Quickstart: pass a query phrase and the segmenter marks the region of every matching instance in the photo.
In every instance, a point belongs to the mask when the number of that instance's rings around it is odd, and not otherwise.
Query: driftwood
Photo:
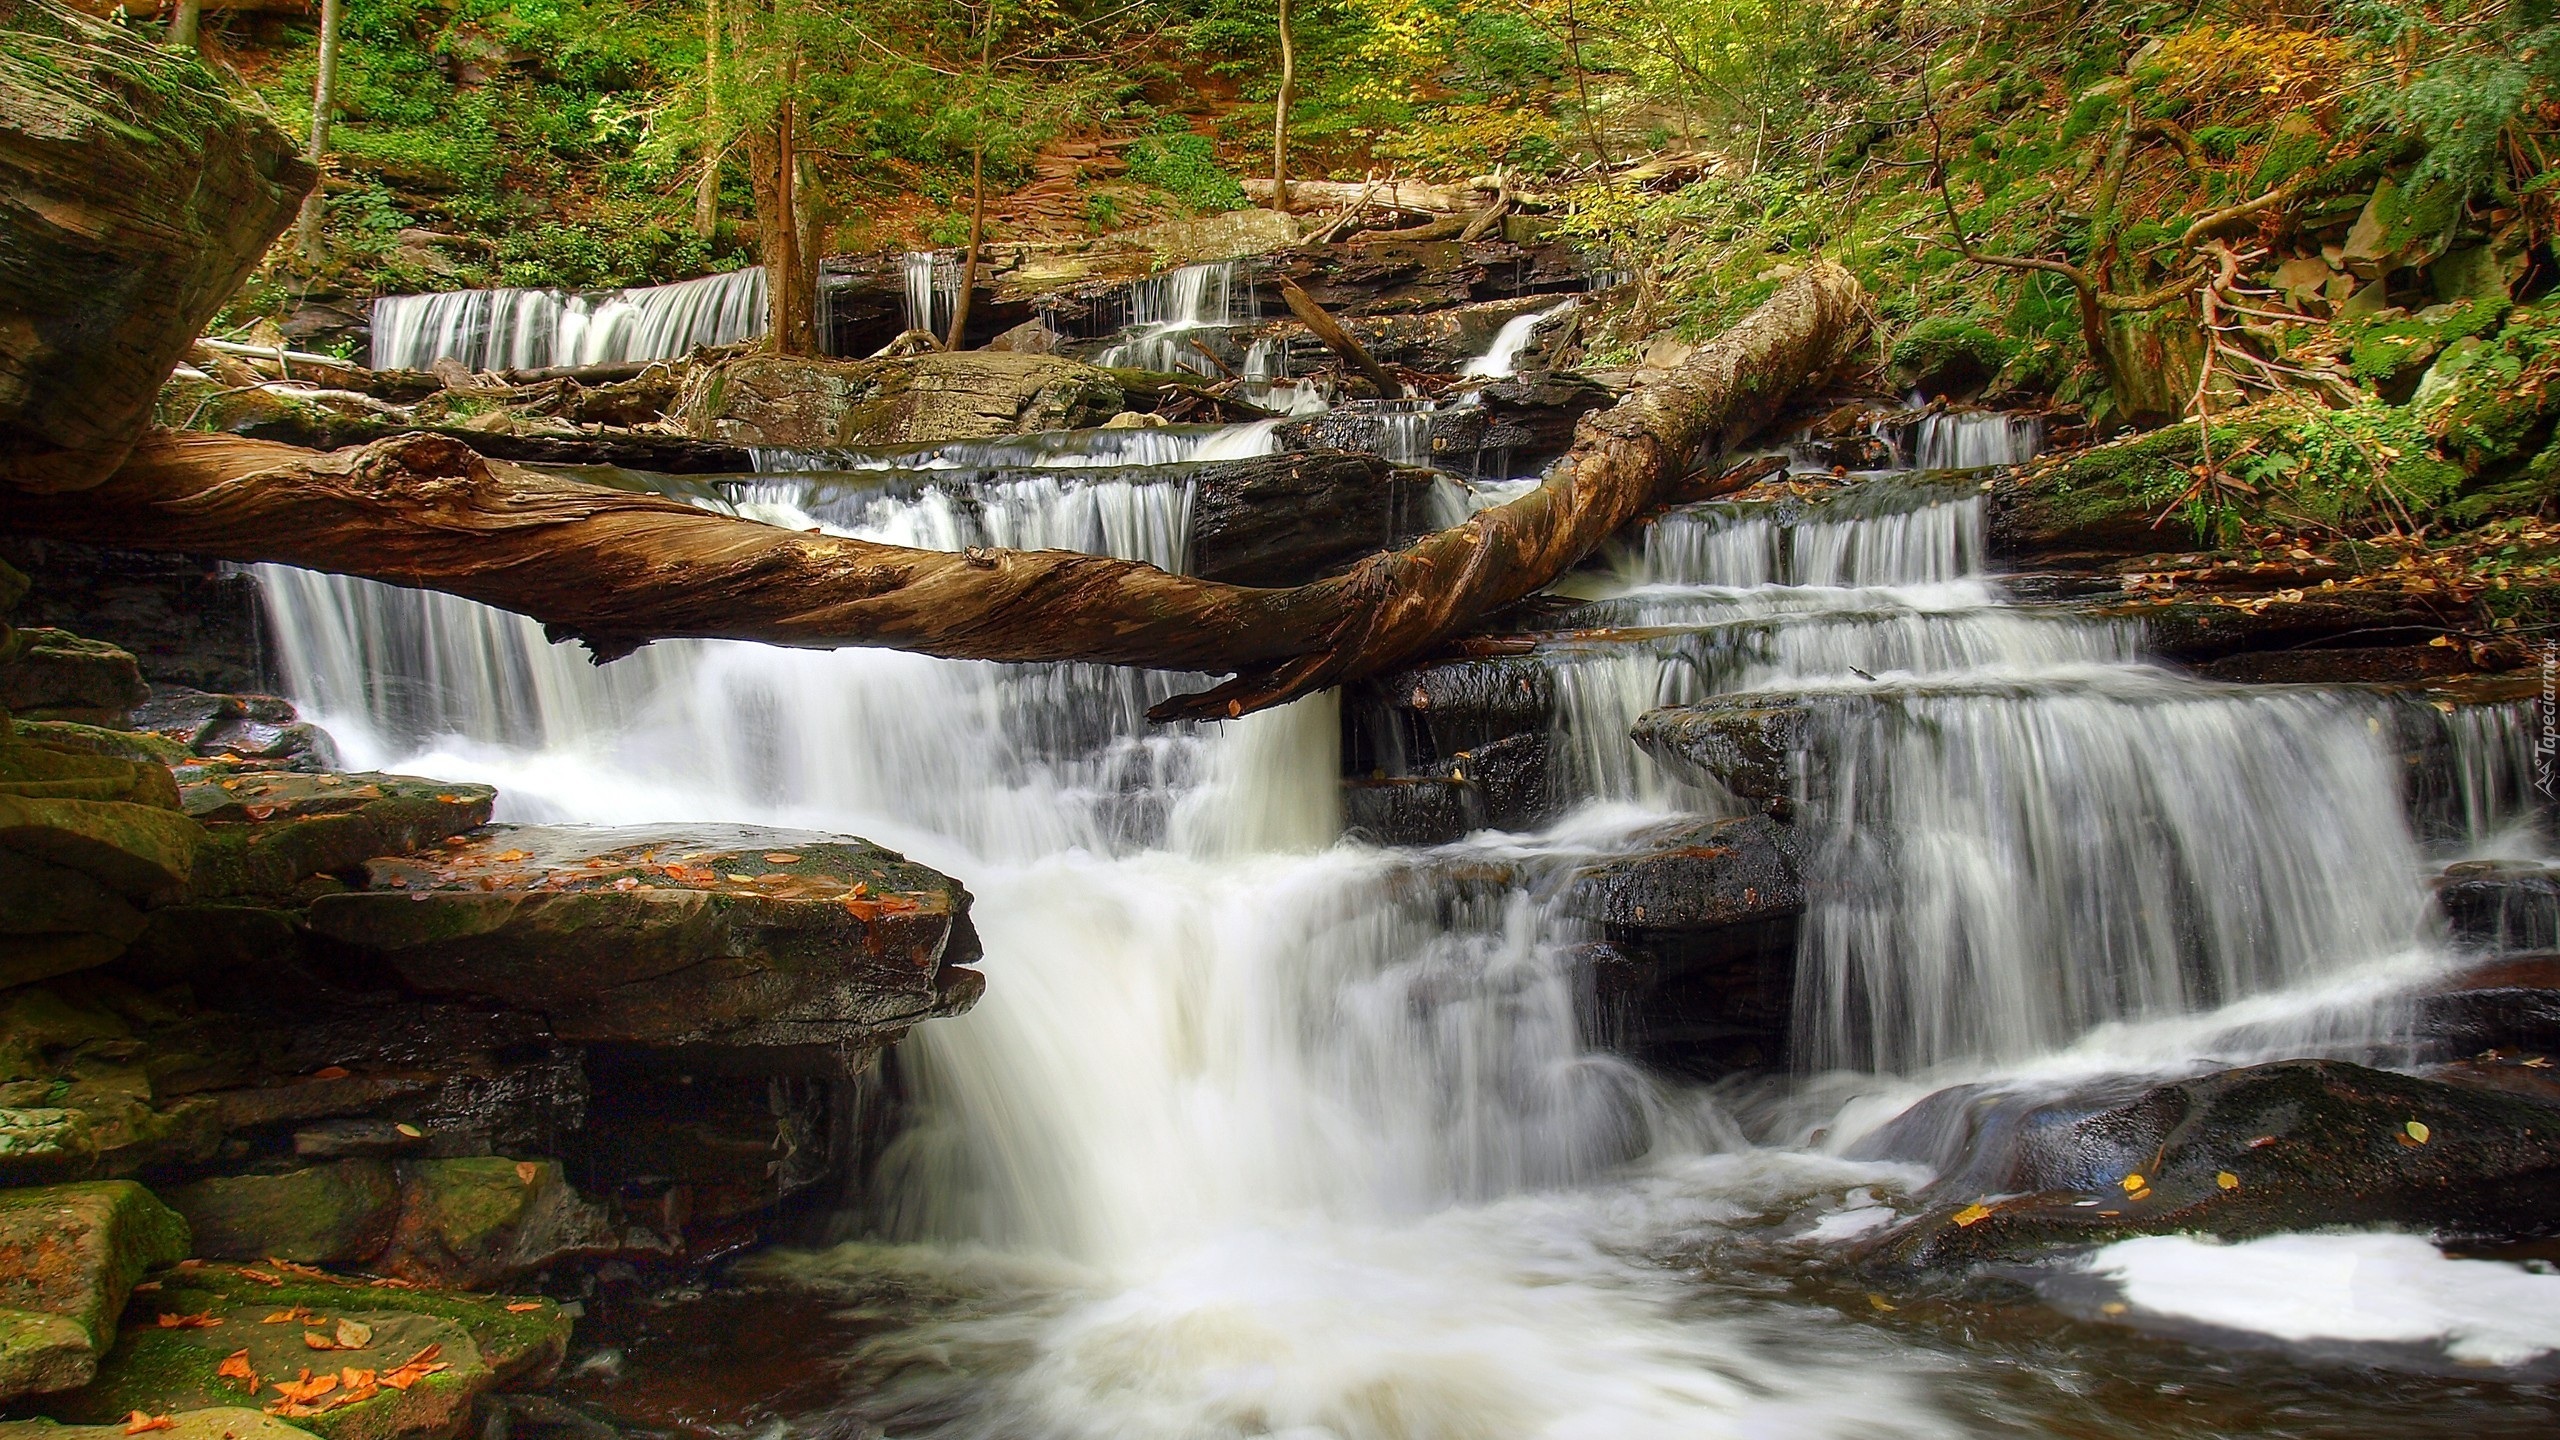
[[[1282,280],[1280,288],[1284,301],[1302,323],[1348,364],[1368,378],[1377,389],[1381,398],[1392,399],[1403,394],[1403,387],[1341,324],[1294,281]]]
[[[104,483],[76,495],[0,494],[0,528],[24,535],[249,562],[272,561],[442,590],[529,615],[610,660],[656,638],[725,637],[804,647],[883,646],[957,657],[1018,661],[1085,661],[1234,673],[1225,684],[1157,706],[1156,719],[1238,716],[1376,672],[1446,641],[1493,608],[1544,586],[1640,513],[1702,453],[1744,438],[1838,361],[1857,332],[1863,296],[1844,269],[1820,262],[1800,273],[1750,317],[1655,384],[1580,422],[1574,447],[1538,489],[1454,527],[1304,586],[1262,590],[1175,576],[1135,562],[1063,552],[915,551],[721,517],[676,500],[562,480],[481,456],[456,439],[411,435],[332,455],[222,435],[155,433]]]

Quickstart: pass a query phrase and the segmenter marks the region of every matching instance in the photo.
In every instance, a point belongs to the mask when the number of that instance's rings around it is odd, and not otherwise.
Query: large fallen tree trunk
[[[1090,661],[1235,674],[1226,684],[1158,706],[1157,719],[1240,715],[1380,670],[1447,639],[1491,609],[1544,586],[1641,511],[1701,453],[1745,436],[1836,363],[1860,324],[1860,287],[1843,269],[1812,265],[1745,321],[1661,381],[1580,422],[1574,447],[1538,489],[1401,550],[1372,556],[1339,575],[1289,589],[1252,589],[1167,574],[1144,564],[1064,552],[916,551],[721,517],[678,501],[562,480],[480,456],[452,437],[405,436],[330,455],[236,437],[158,432],[103,484],[78,494],[0,497],[0,527],[19,534],[244,561],[273,561],[446,591],[528,615],[609,660],[655,638],[725,637],[804,647],[882,646],[956,657],[1016,661]]]

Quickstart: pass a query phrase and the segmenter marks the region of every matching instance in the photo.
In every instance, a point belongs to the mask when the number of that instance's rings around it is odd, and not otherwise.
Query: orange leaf
[[[272,1287],[280,1286],[284,1283],[281,1277],[252,1269],[244,1268],[238,1273],[244,1278]]]
[[[318,1080],[331,1080],[348,1078],[351,1072],[343,1066],[332,1065],[313,1072],[311,1078]]]
[[[521,1183],[528,1185],[535,1184],[540,1174],[540,1166],[532,1161],[520,1161],[514,1167]]]
[[[263,1319],[261,1323],[266,1324],[293,1323],[309,1319],[311,1314],[307,1306],[297,1305],[289,1309],[270,1314]]]
[[[796,854],[781,852],[767,853],[762,858],[769,864],[783,865],[799,863],[802,857]]]
[[[224,1378],[246,1381],[245,1389],[253,1395],[260,1388],[261,1382],[248,1360],[248,1351],[244,1348],[223,1359],[217,1369],[217,1375]]]
[[[509,1313],[523,1313],[541,1310],[544,1306],[543,1302],[535,1301],[529,1301],[509,1304],[504,1307]]]
[[[170,1414],[151,1416],[138,1409],[131,1412],[124,1428],[125,1435],[135,1435],[151,1431],[174,1429],[176,1423]]]
[[[156,1316],[156,1324],[161,1328],[179,1329],[184,1328],[212,1328],[224,1323],[208,1312],[189,1315],[163,1313]]]
[[[290,1404],[306,1404],[336,1388],[339,1382],[336,1374],[324,1374],[316,1377],[305,1367],[296,1381],[275,1382],[274,1388]]]
[[[1960,1228],[1968,1228],[1990,1217],[1993,1212],[1989,1207],[1976,1203],[1956,1212],[1952,1217],[1953,1222]]]
[[[303,1342],[308,1348],[318,1351],[326,1351],[342,1348],[334,1337],[319,1331],[306,1330],[302,1337]]]

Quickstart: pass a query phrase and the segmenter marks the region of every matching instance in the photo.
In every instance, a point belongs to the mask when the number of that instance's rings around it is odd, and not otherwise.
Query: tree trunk
[[[760,255],[766,270],[769,313],[769,343],[781,354],[801,356],[815,354],[815,266],[803,252],[797,186],[796,87],[800,62],[796,50],[785,63],[782,95],[772,120],[755,131],[750,143]]]
[[[1278,0],[1278,33],[1281,61],[1281,68],[1275,103],[1273,139],[1273,179],[1271,208],[1284,214],[1290,210],[1287,156],[1287,131],[1294,84],[1294,54],[1290,0]]]
[[[334,95],[340,31],[341,0],[322,0],[318,57],[312,124],[305,157],[316,171],[321,168],[329,147],[329,135],[335,104]],[[298,227],[297,248],[305,268],[316,269],[322,258],[321,224],[324,201],[321,187],[315,184],[303,201]]]
[[[191,49],[198,48],[202,0],[179,0],[172,12],[168,40],[172,47]]]
[[[1394,399],[1403,395],[1404,387],[1329,313],[1293,281],[1283,280],[1281,284],[1282,297],[1291,310],[1325,345],[1377,387],[1381,399]]]
[[[966,255],[955,300],[953,315],[944,344],[945,350],[956,351],[963,348],[977,279],[984,236],[985,202],[984,172],[985,142],[982,135],[973,150],[971,223],[969,228]]]
[[[714,236],[717,228],[720,169],[726,142],[720,132],[719,86],[723,29],[721,0],[705,0],[704,110],[702,172],[696,184],[694,224],[697,235],[707,240]]]
[[[0,0],[0,208],[0,485],[59,491],[94,485],[115,469],[146,424],[165,379],[291,219],[314,176],[282,130],[229,104],[214,76],[195,58],[42,0]]]
[[[1744,439],[1838,362],[1859,330],[1862,294],[1846,270],[1816,262],[1720,340],[1701,348],[1665,379],[1580,422],[1574,447],[1535,491],[1401,550],[1372,556],[1339,575],[1288,589],[1252,589],[1169,575],[1140,563],[1061,552],[907,550],[717,516],[679,501],[562,480],[483,458],[451,438],[410,436],[327,455],[228,436],[158,433],[106,484],[81,495],[0,498],[0,527],[13,533],[248,562],[273,561],[443,590],[532,616],[611,659],[655,638],[725,637],[804,647],[885,646],[948,656],[1015,661],[1085,661],[1236,673],[1224,685],[1157,706],[1155,719],[1215,718],[1261,709],[1398,664],[1451,638],[1490,610],[1546,585],[1639,514],[1700,455]]]

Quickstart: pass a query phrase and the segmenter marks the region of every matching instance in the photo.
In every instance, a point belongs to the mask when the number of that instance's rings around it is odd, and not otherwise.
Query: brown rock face
[[[965,891],[955,882],[867,842],[733,827],[627,829],[499,826],[436,855],[371,861],[365,891],[320,897],[309,910],[314,933],[387,961],[409,985],[428,992],[476,995],[547,1015],[565,1040],[744,1046],[840,1045],[883,1041],[922,1019],[967,1008],[982,982],[958,966],[979,954]]]
[[[0,475],[26,490],[54,492],[94,486],[119,464],[144,426],[161,382],[291,217],[316,176],[277,126],[236,109],[197,59],[42,0],[0,0],[0,28],[12,37],[0,56],[0,255]]]
[[[696,437],[744,445],[784,447],[876,446],[992,437],[1098,425],[1124,407],[1122,389],[1107,371],[1050,355],[981,351],[868,361],[840,361],[745,355],[695,373],[671,417]]]

